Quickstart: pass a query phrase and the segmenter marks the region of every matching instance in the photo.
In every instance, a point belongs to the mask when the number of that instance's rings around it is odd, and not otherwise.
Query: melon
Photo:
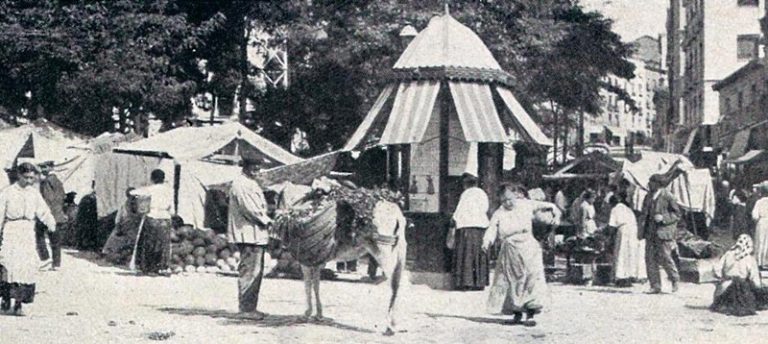
[[[192,255],[187,255],[184,259],[184,261],[185,265],[189,266],[190,265],[194,265],[195,261],[195,257]]]
[[[231,257],[232,254],[231,251],[227,248],[223,249],[219,252],[219,258],[225,260]]]
[[[205,248],[203,247],[196,247],[193,251],[193,255],[197,257],[202,257],[207,253]]]
[[[176,266],[173,271],[173,273],[178,274],[184,272],[184,268],[180,266]]]
[[[193,240],[192,243],[195,247],[205,246],[206,244],[205,239],[201,238],[198,237]]]
[[[216,256],[214,253],[209,253],[204,256],[205,262],[207,265],[211,265],[212,266],[216,264],[217,257]]]
[[[193,265],[187,265],[184,269],[185,272],[194,272],[196,271],[196,267]]]
[[[204,273],[206,270],[207,269],[203,266],[198,266],[195,271],[198,273]]]
[[[225,260],[228,265],[233,266],[237,266],[238,262],[235,258],[231,257]]]
[[[206,261],[205,257],[200,256],[195,259],[195,265],[198,267],[204,266],[206,262]]]
[[[231,267],[230,266],[225,264],[226,265],[224,265],[220,267],[220,271],[225,272],[229,272],[233,271]]]
[[[217,245],[211,244],[206,247],[206,249],[207,253],[216,255],[215,254],[219,251],[218,250],[216,246]]]

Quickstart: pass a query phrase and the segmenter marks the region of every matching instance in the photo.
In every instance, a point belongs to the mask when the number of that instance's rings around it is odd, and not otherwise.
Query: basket
[[[144,215],[148,214],[150,212],[151,196],[145,195],[138,195],[137,197],[136,195],[134,202],[135,202],[136,210],[137,213]]]

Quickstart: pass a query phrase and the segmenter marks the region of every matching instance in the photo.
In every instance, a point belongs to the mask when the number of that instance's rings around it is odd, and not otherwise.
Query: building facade
[[[680,110],[677,132],[687,137],[682,153],[688,154],[692,157],[699,153],[706,155],[710,153],[717,135],[712,131],[720,118],[720,110],[719,97],[711,87],[759,55],[760,30],[759,19],[764,13],[765,0],[735,0],[731,1],[713,0],[682,0],[685,25],[682,29],[681,49],[683,60],[680,64],[682,79],[682,83],[679,95],[682,102]],[[674,25],[670,25],[668,35],[676,33]],[[676,0],[670,0],[672,8],[677,5]]]
[[[629,80],[614,76],[606,77],[606,82],[625,91],[635,101],[636,109],[632,108],[615,94],[604,90],[600,92],[604,103],[602,112],[596,116],[585,118],[585,141],[592,143],[602,143],[612,146],[624,147],[630,143],[637,145],[651,145],[654,132],[653,127],[657,112],[654,100],[657,90],[666,88],[666,72],[662,67],[665,40],[648,36],[643,36],[634,41],[635,52],[630,60],[635,66],[635,78]]]

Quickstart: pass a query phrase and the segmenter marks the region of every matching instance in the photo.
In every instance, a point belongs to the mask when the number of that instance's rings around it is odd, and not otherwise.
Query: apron
[[[35,231],[34,232],[35,221],[29,220],[10,220],[4,224],[3,233],[3,242],[0,248],[0,262],[6,269],[8,273],[8,281],[22,283],[35,283],[39,269],[39,264],[40,260],[37,254],[36,248]]]

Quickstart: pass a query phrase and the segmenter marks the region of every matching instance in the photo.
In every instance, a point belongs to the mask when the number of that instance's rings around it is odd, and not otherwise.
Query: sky
[[[665,33],[666,11],[669,5],[669,0],[582,0],[581,3],[587,9],[599,11],[605,16],[614,20],[614,31],[621,35],[623,41],[628,42],[632,41],[644,35],[648,35],[655,37],[661,34]]]

